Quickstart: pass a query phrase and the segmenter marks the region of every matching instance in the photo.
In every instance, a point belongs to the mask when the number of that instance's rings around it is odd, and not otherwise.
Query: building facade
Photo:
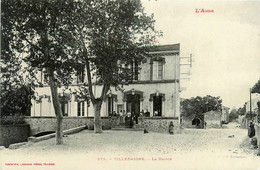
[[[180,94],[179,96],[180,88],[180,44],[175,44],[171,45],[165,45],[153,47],[151,51],[147,52],[148,56],[140,63],[133,63],[133,68],[140,64],[141,70],[135,73],[133,83],[123,86],[124,91],[117,91],[113,88],[110,89],[103,104],[102,103],[101,117],[106,117],[111,116],[111,113],[130,112],[140,113],[142,110],[151,112],[150,113],[149,117],[154,117],[169,118],[174,117],[179,119],[180,115]],[[78,75],[74,77],[74,82],[66,89],[62,87],[58,89],[62,111],[64,117],[94,117],[94,110],[92,104],[87,104],[87,101],[81,100],[73,93],[74,89],[78,89],[80,85],[87,84],[87,78],[83,68]],[[43,117],[48,116],[55,116],[53,105],[51,99],[50,86],[45,85],[36,89],[36,99],[32,101],[31,116]],[[93,86],[95,96],[100,96],[102,85],[97,84]],[[134,68],[133,70],[139,70]]]

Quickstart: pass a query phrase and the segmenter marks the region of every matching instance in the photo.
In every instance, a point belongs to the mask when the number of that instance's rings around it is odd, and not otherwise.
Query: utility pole
[[[178,63],[179,77],[178,76],[179,80],[179,83],[177,88],[175,88],[175,94],[176,92],[175,97],[176,95],[175,100],[175,113],[176,115],[176,110],[177,103],[176,99],[178,94],[179,98],[179,107],[178,105],[180,113],[179,114],[179,125],[181,122],[181,117],[180,119],[181,113],[180,96],[180,92],[181,92],[183,88],[184,90],[183,86],[181,89],[181,81],[182,79],[186,79],[190,80],[190,77],[189,77],[191,75],[190,73],[190,69],[192,66],[193,56],[191,53],[190,56],[186,57],[179,57]],[[181,71],[183,67],[180,66],[183,66],[188,67],[188,71],[186,70],[184,70],[188,72],[181,72]],[[181,59],[187,59],[186,62],[182,63],[181,64]],[[187,75],[189,76],[188,77],[182,77],[182,75]],[[176,83],[175,87],[177,85]],[[176,66],[177,68],[177,65]]]
[[[190,72],[190,68],[192,67],[193,57],[192,59],[193,55],[191,53],[189,57],[180,57],[180,59],[188,59],[188,62],[186,63],[180,63],[180,66],[188,66],[189,67],[189,71],[187,72],[180,72],[180,75],[186,75],[190,76],[191,75]],[[180,77],[180,79],[186,79],[190,80],[190,78],[188,77]]]
[[[250,115],[252,121],[252,110],[251,97],[251,87],[250,90]]]

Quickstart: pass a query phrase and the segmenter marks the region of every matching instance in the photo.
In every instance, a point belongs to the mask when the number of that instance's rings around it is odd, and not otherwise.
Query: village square
[[[32,1],[18,0],[14,1],[2,0],[1,5],[1,89],[0,146],[0,169],[206,169],[242,169],[260,169],[260,66],[259,31],[260,24],[257,15],[243,15],[237,10],[247,5],[256,14],[260,3],[237,2],[230,15],[224,17],[222,12],[231,5],[227,2],[213,4],[209,2],[185,3],[174,1],[155,1],[135,0],[131,1],[115,0],[100,1],[70,0],[56,1],[48,0]],[[200,12],[207,8],[211,12]],[[245,30],[242,34],[237,28]]]

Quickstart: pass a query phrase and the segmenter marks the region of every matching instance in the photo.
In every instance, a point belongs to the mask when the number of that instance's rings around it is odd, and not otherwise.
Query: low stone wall
[[[57,121],[56,117],[25,117],[25,122],[30,125],[30,134],[31,136],[41,132],[50,131],[55,131],[56,129],[56,121]],[[89,129],[93,129],[94,123],[94,118],[92,117],[63,117],[63,130],[65,130],[81,126],[86,125]],[[101,121],[103,128],[107,129],[110,128],[115,127],[119,122],[119,117],[101,117]]]
[[[170,122],[172,121],[174,125],[174,130],[175,134],[180,132],[180,126],[178,121],[178,117],[139,117],[139,122],[140,126],[144,128],[149,131],[160,132],[164,132],[168,133],[169,127]]]
[[[27,141],[28,136],[29,138],[30,133],[30,129],[29,125],[0,125],[0,146],[4,146],[7,147],[11,144],[17,143],[19,142],[23,142]]]

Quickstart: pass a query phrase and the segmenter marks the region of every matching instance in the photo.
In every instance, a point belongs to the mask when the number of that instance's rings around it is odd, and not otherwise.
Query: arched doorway
[[[140,115],[140,110],[142,110],[143,94],[143,93],[144,92],[133,89],[132,90],[126,91],[124,94],[124,99],[123,97],[124,104],[124,108],[126,112],[127,113],[131,113],[131,117],[133,118],[134,116],[135,123],[138,124],[138,118]]]
[[[127,105],[126,109],[128,109],[125,111],[139,115],[140,113],[140,95],[138,94],[128,94],[127,96],[126,94]]]

